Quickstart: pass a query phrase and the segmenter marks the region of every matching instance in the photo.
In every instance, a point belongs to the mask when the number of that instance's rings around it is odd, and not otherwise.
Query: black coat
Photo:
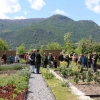
[[[31,58],[30,63],[31,65],[35,65],[35,53],[32,53],[30,57]]]
[[[40,64],[41,62],[41,56],[39,52],[37,52],[35,56],[36,56],[36,63]]]

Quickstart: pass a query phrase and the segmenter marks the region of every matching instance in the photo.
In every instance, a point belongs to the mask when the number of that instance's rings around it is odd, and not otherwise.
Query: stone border
[[[54,70],[49,69],[51,73],[55,76],[56,76],[56,78],[62,81],[64,81],[69,82],[69,88],[70,88],[73,94],[77,95],[79,100],[94,100],[90,98],[90,97],[85,95],[85,93],[84,93],[77,88],[73,85],[66,79],[65,79],[61,77],[53,71]]]

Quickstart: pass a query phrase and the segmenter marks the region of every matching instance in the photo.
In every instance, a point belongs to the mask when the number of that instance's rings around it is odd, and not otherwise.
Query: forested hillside
[[[71,32],[71,34],[70,38],[73,42],[77,42],[81,39],[83,38],[87,38],[91,35],[92,36],[94,41],[99,41],[100,39],[100,26],[99,26],[94,22],[90,20],[85,20],[75,21],[65,16],[59,15],[55,15],[48,18],[35,18],[31,19],[17,20],[0,20],[0,37],[6,40],[9,44],[10,48],[15,48],[15,47],[20,45],[24,42],[27,47],[28,48],[39,47],[41,45],[47,45],[49,43],[53,42],[57,42],[61,44],[65,43],[64,42],[64,38],[63,38],[65,33],[70,32]]]

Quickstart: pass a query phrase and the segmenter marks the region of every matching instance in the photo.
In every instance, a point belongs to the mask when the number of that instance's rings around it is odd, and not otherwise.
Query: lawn
[[[42,74],[47,82],[53,93],[56,98],[56,100],[78,100],[77,96],[75,96],[75,95],[71,93],[71,91],[68,87],[64,86],[63,87],[61,82],[62,81],[60,81],[54,77],[50,79],[46,79],[45,76],[46,72],[47,74],[47,69],[45,68],[41,68],[41,70]]]

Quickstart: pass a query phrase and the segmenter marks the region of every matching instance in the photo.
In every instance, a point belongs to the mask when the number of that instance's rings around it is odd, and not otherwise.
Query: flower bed
[[[24,100],[25,99],[25,95],[28,88],[28,81],[30,73],[28,68],[26,68],[21,70],[15,71],[16,70],[12,71],[14,70],[6,71],[3,72],[3,70],[0,75],[0,100]],[[6,72],[8,73],[5,73]]]

